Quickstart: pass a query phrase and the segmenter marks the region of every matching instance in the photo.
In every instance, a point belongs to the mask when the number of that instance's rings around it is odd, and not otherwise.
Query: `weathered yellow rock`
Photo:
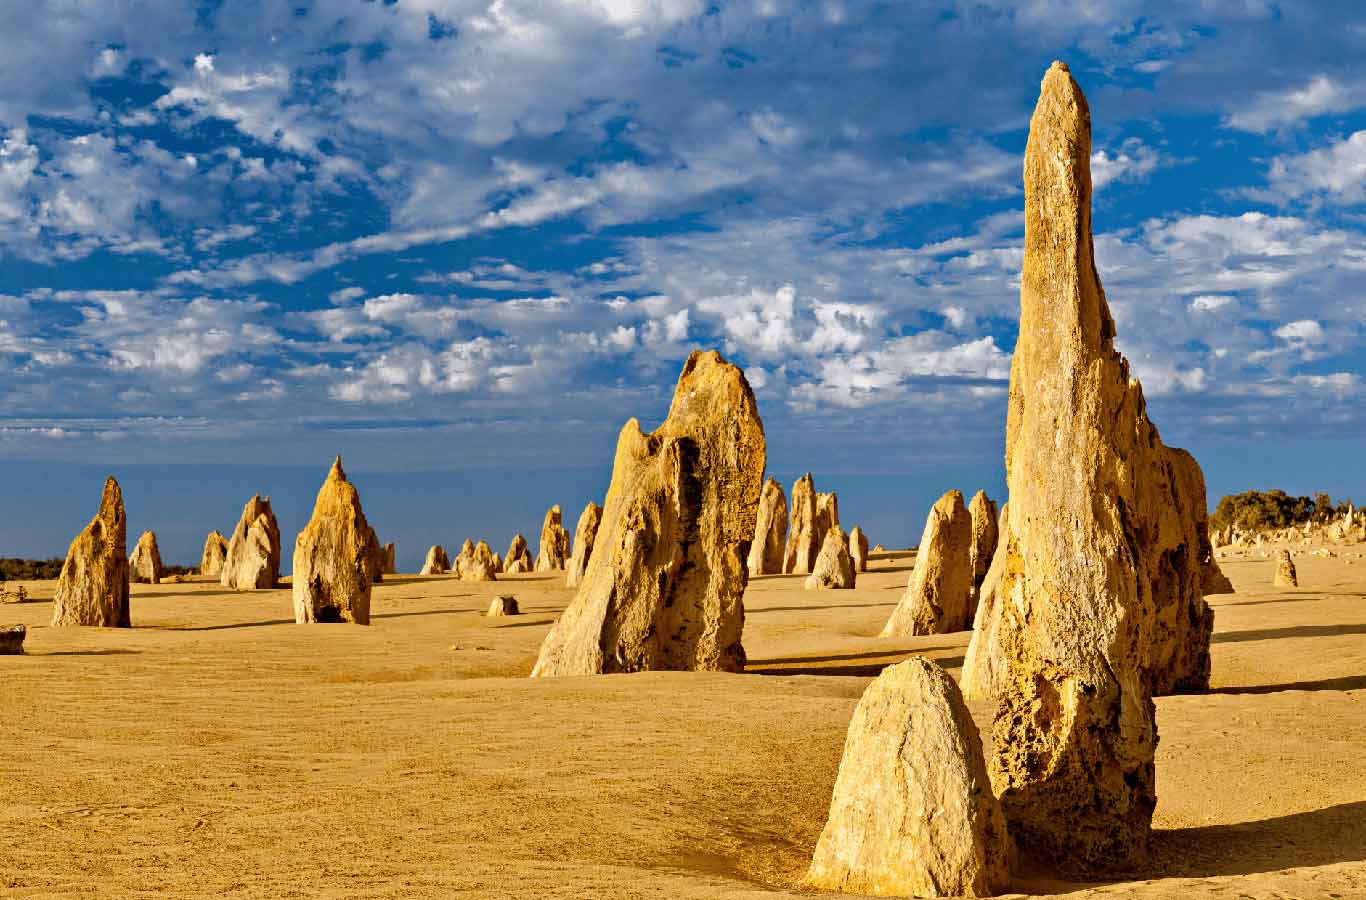
[[[693,352],[681,373],[667,420],[653,434],[643,434],[636,419],[628,421],[620,435],[603,518],[585,576],[573,601],[553,626],[542,647],[532,676],[567,675],[655,670],[716,670],[738,672],[744,669],[742,596],[748,578],[744,555],[754,531],[765,463],[765,439],[754,396],[741,370],[714,353]]]
[[[522,534],[516,533],[511,541],[507,553],[503,559],[503,571],[509,574],[527,573],[532,571],[533,566],[526,539]]]
[[[835,524],[827,532],[811,574],[803,581],[806,590],[850,589],[855,587],[855,570],[850,551],[849,540],[839,525]]]
[[[860,526],[855,526],[849,535],[850,551],[856,573],[866,572],[868,567],[869,547],[869,541]]]
[[[975,701],[994,701],[998,693],[1000,676],[1004,663],[1000,642],[999,628],[1001,615],[999,590],[1003,571],[1008,557],[1008,503],[1001,508],[998,520],[998,542],[991,563],[979,589],[972,636],[965,654],[959,682],[964,698]]]
[[[1091,238],[1090,117],[1085,99],[1065,66],[1056,62],[1045,76],[1031,124],[1025,159],[1025,235],[1019,335],[1012,362],[1006,443],[1009,496],[1008,544],[996,600],[1001,664],[991,774],[1014,837],[1037,857],[1051,858],[1071,873],[1131,870],[1145,860],[1156,798],[1153,760],[1156,736],[1152,695],[1156,683],[1197,687],[1211,619],[1201,597],[1193,499],[1183,487],[1182,460],[1165,446],[1147,415],[1142,390],[1114,346],[1115,328],[1095,269]]]
[[[372,526],[369,531],[366,556],[367,570],[372,584],[383,583],[383,578],[385,557],[384,556],[384,548],[379,539],[377,532]]]
[[[396,565],[396,556],[395,545],[392,541],[383,545],[383,555],[382,570],[383,574],[397,574]]]
[[[954,681],[937,664],[918,656],[885,669],[866,689],[851,720],[827,822],[820,837],[805,883],[813,887],[857,894],[927,897],[988,897],[1004,892],[1009,885],[1008,844],[1005,821],[988,779],[978,732]]]
[[[969,625],[973,620],[980,588],[984,580],[994,554],[998,540],[998,512],[996,504],[980,489],[973,497],[968,507],[972,525],[972,533],[969,551],[970,564],[973,575],[973,594],[968,619]]]
[[[968,628],[973,589],[970,550],[973,523],[959,491],[951,489],[937,501],[928,516],[907,588],[880,634],[885,638],[948,633]]]
[[[130,627],[129,592],[129,567],[126,551],[126,520],[121,490],[116,480],[111,475],[105,482],[99,511],[89,524],[72,541],[54,593],[52,626],[68,626]]]
[[[486,613],[486,617],[503,617],[520,615],[519,605],[516,597],[512,595],[500,595],[492,601]]]
[[[435,575],[446,574],[450,569],[450,561],[447,553],[441,545],[433,545],[429,550],[419,574],[424,575]]]
[[[818,537],[818,526],[816,512],[816,496],[812,475],[808,471],[794,483],[790,497],[790,515],[786,546],[784,551],[783,572],[789,574],[806,574],[810,572],[821,547],[822,534]]]
[[[280,531],[268,498],[255,495],[246,504],[228,545],[227,555],[220,576],[220,584],[235,590],[245,590],[274,588],[279,582],[282,556]]]
[[[1273,586],[1290,587],[1298,587],[1297,571],[1289,550],[1281,549],[1277,555],[1277,566],[1273,580]]]
[[[129,560],[130,574],[130,581],[151,584],[159,584],[163,570],[163,566],[155,533],[151,531],[145,531],[141,535]]]
[[[591,500],[585,507],[577,523],[571,555],[567,568],[566,579],[566,587],[577,587],[586,571],[602,516],[602,507]]]
[[[788,523],[788,513],[787,502],[781,484],[775,479],[769,478],[764,485],[757,515],[755,535],[751,544],[747,560],[747,567],[750,576],[781,574],[783,570],[783,561]]]
[[[569,551],[569,536],[562,524],[561,508],[557,503],[548,510],[543,523],[535,566],[535,572],[547,572],[565,569]]]
[[[220,578],[227,557],[228,543],[226,537],[214,529],[206,538],[199,568],[200,576],[211,578]]]
[[[292,591],[296,623],[341,622],[368,625],[370,620],[371,581],[370,572],[373,560],[371,549],[371,529],[364,515],[357,490],[347,479],[338,456],[319,492],[311,518],[296,540],[293,560]]]
[[[478,544],[471,546],[467,554],[462,548],[462,554],[456,565],[456,574],[462,581],[481,582],[493,581],[497,580],[494,556],[489,546],[485,541],[481,540]],[[466,543],[467,547],[470,543],[467,539]]]
[[[1194,536],[1186,536],[1186,540],[1194,542],[1200,573],[1199,581],[1201,594],[1205,596],[1220,594],[1235,593],[1232,584],[1223,573],[1214,557],[1214,550],[1209,529],[1206,488],[1202,470],[1193,456],[1184,450],[1172,448],[1171,453],[1182,504],[1192,511]],[[1208,687],[1208,677],[1200,687]],[[1203,645],[1208,648],[1208,636]]]

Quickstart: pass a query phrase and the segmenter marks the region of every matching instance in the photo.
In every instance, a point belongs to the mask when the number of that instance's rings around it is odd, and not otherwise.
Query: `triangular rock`
[[[358,492],[347,479],[338,456],[319,492],[311,518],[296,540],[293,561],[292,592],[296,623],[339,622],[369,625],[372,582],[370,576],[373,559],[371,548],[372,532],[362,510]]]
[[[105,482],[99,511],[86,528],[73,539],[55,589],[52,626],[130,627],[129,590],[129,567],[126,552],[126,520],[121,490],[116,480],[110,475]]]
[[[775,479],[769,478],[764,485],[756,521],[756,530],[747,561],[747,565],[750,576],[781,574],[783,570],[783,560],[788,524],[788,508],[782,485]]]

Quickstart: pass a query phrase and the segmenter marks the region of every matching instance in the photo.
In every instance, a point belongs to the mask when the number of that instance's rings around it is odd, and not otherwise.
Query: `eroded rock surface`
[[[972,526],[972,533],[969,552],[970,564],[973,575],[973,598],[974,608],[980,587],[985,578],[996,548],[999,532],[998,521],[999,515],[996,503],[987,496],[984,491],[979,490],[968,505]],[[970,613],[969,623],[973,618]]]
[[[1277,565],[1273,579],[1273,586],[1298,587],[1297,571],[1289,550],[1281,549],[1277,555]]]
[[[756,529],[747,560],[747,566],[750,576],[781,574],[783,570],[783,561],[788,525],[788,510],[786,497],[780,482],[770,477],[765,483],[761,496],[756,522]]]
[[[973,522],[959,491],[951,489],[935,503],[928,516],[907,588],[880,634],[885,638],[947,633],[967,629],[972,611],[973,579],[970,552]]]
[[[850,589],[855,587],[855,569],[850,550],[850,541],[837,523],[827,530],[821,549],[811,573],[803,582],[806,590]]]
[[[255,494],[247,503],[229,542],[226,558],[220,576],[220,583],[224,586],[237,590],[272,589],[279,583],[282,555],[280,529],[268,499]]]
[[[164,569],[155,533],[151,531],[144,531],[140,537],[129,560],[130,574],[130,581],[141,583],[159,584]]]
[[[216,530],[209,533],[206,538],[201,558],[199,570],[200,575],[209,578],[220,578],[227,556],[228,542],[225,536]]]
[[[561,508],[557,503],[548,510],[544,520],[534,570],[538,572],[547,572],[565,569],[569,551],[569,536],[562,524]]]
[[[855,526],[849,535],[850,551],[854,564],[856,573],[866,572],[868,567],[868,560],[870,551],[868,538],[860,526]]]
[[[433,545],[429,550],[419,574],[424,575],[435,575],[446,574],[450,569],[450,561],[447,553],[441,545]]]
[[[789,525],[784,553],[783,572],[789,574],[806,574],[810,572],[821,547],[822,533],[819,537],[816,510],[816,495],[812,475],[808,471],[794,483],[790,496]]]
[[[577,587],[586,571],[596,536],[602,519],[602,507],[591,500],[585,507],[578,521],[572,547],[572,554],[567,566],[566,587]]]
[[[293,561],[292,592],[296,623],[346,622],[368,626],[370,620],[371,578],[374,556],[372,549],[373,534],[363,512],[357,490],[347,479],[338,456],[319,492],[311,518],[296,540]]]
[[[126,518],[120,487],[111,475],[105,482],[98,514],[72,541],[55,589],[52,626],[81,626],[130,627],[129,594],[129,566],[126,551]]]
[[[526,538],[518,532],[512,539],[507,552],[503,559],[503,571],[509,574],[529,573],[533,570],[533,562],[530,555]]]
[[[820,838],[805,882],[814,887],[848,893],[924,897],[988,897],[1005,892],[1009,884],[1008,841],[1004,817],[988,778],[979,734],[954,681],[938,665],[921,657],[913,657],[884,670],[866,689],[851,719],[827,821]]]
[[[544,642],[532,676],[567,675],[654,670],[716,670],[738,672],[744,668],[742,595],[748,579],[746,558],[754,531],[765,463],[765,439],[754,396],[741,370],[713,352],[693,352],[682,370],[667,420],[653,434],[644,434],[634,418],[626,423],[618,440],[612,480],[594,550],[579,590]]]

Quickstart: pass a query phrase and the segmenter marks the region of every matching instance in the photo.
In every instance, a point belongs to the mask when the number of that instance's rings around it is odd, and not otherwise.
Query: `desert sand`
[[[720,898],[814,896],[799,886],[825,819],[850,716],[867,683],[883,667],[917,653],[936,660],[957,677],[970,632],[888,640],[876,637],[905,587],[913,556],[875,553],[853,591],[805,592],[800,574],[755,577],[745,595],[745,674],[677,673],[527,679],[549,625],[572,597],[561,572],[507,576],[483,585],[441,576],[392,575],[373,589],[372,625],[294,625],[289,588],[237,593],[209,580],[132,586],[132,630],[48,627],[54,582],[25,582],[32,601],[0,606],[0,624],[27,624],[26,656],[0,656],[0,892],[9,897],[423,898],[428,897]],[[1158,698],[1156,857],[1153,870],[1100,884],[1062,883],[1026,860],[1017,865],[1014,892],[1075,897],[1366,897],[1366,552],[1353,546],[1334,558],[1297,556],[1301,588],[1273,588],[1274,558],[1221,559],[1238,593],[1208,598],[1216,612],[1211,692]],[[502,592],[516,594],[524,615],[490,620],[483,613]],[[993,709],[977,702],[973,717],[987,734]]]

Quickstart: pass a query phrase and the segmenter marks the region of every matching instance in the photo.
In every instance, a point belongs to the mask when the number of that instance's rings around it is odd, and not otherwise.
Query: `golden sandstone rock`
[[[988,897],[1004,892],[1009,883],[1007,826],[986,774],[980,736],[955,683],[938,665],[920,656],[886,668],[866,689],[851,719],[826,825],[821,834],[806,880],[810,886],[849,893],[920,897]]]
[[[850,552],[856,573],[866,572],[868,567],[869,543],[865,533],[860,526],[855,526],[849,535]]]
[[[130,627],[129,592],[129,567],[126,551],[126,519],[120,487],[111,475],[105,482],[99,511],[86,528],[73,539],[55,589],[52,626]]]
[[[967,507],[971,518],[972,532],[969,553],[970,565],[973,575],[973,599],[970,607],[969,622],[973,620],[980,588],[983,582],[995,552],[999,537],[998,514],[996,503],[987,496],[984,491],[978,490]]]
[[[805,580],[804,587],[808,590],[841,589],[851,589],[855,587],[855,568],[850,552],[849,540],[839,525],[835,524],[827,532],[812,572]]]
[[[994,700],[997,694],[1000,672],[1004,665],[999,639],[1000,603],[999,589],[1003,570],[1008,556],[1008,533],[1007,529],[1009,504],[1004,504],[1001,509],[998,521],[998,543],[987,572],[979,588],[972,636],[965,654],[960,677],[960,689],[967,700]]]
[[[220,579],[221,585],[237,590],[245,590],[274,588],[279,582],[282,553],[280,531],[268,498],[255,495],[247,503],[230,540]]]
[[[1046,75],[1031,123],[1024,168],[1026,216],[1019,336],[1012,362],[1006,448],[1009,493],[1008,546],[996,602],[1001,666],[991,774],[1016,841],[1070,871],[1116,871],[1141,864],[1147,853],[1155,794],[1153,755],[1157,738],[1152,695],[1158,681],[1195,689],[1208,675],[1208,640],[1212,617],[1201,596],[1194,506],[1205,500],[1186,495],[1180,459],[1165,447],[1146,413],[1142,391],[1113,345],[1115,329],[1094,265],[1090,218],[1090,115],[1085,99],[1065,65],[1055,62]],[[1188,670],[1153,671],[1154,661],[1179,648],[1170,663]]]
[[[787,502],[781,484],[775,479],[769,478],[765,483],[761,496],[756,522],[756,529],[747,560],[749,576],[781,574],[783,570],[783,561],[788,525],[788,511]]]
[[[160,582],[163,566],[155,533],[151,531],[145,531],[141,535],[129,560],[130,580],[141,583],[156,584]]]
[[[754,396],[741,370],[715,352],[693,352],[683,367],[667,420],[653,433],[643,434],[635,418],[627,422],[619,437],[611,482],[594,551],[577,594],[546,637],[532,676],[548,676],[655,670],[716,670],[738,672],[744,668],[742,595],[748,579],[745,559],[754,530],[765,465],[765,439]]]
[[[585,507],[577,523],[572,549],[572,553],[567,568],[566,587],[577,587],[586,571],[602,516],[602,507],[591,500]]]
[[[561,508],[558,504],[550,507],[543,522],[534,570],[539,573],[565,569],[569,551],[569,536],[562,524]]]
[[[455,565],[455,573],[460,580],[473,582],[497,580],[494,556],[488,544],[482,540],[473,546],[467,539],[466,549],[462,548],[462,552]]]
[[[296,539],[293,561],[292,592],[296,623],[341,622],[369,625],[372,582],[370,576],[370,527],[364,516],[357,490],[347,479],[338,456],[319,492],[311,518]]]
[[[838,503],[835,493],[816,493],[812,476],[808,471],[795,482],[791,493],[790,520],[783,562],[783,572],[790,574],[807,574],[812,570],[823,543],[825,535],[831,526],[838,524]]]
[[[201,576],[209,578],[220,578],[227,555],[228,543],[224,535],[215,530],[206,537],[199,570]]]
[[[1273,580],[1273,586],[1298,587],[1297,572],[1290,551],[1283,549],[1277,553],[1277,566]]]
[[[937,501],[928,516],[906,591],[881,632],[883,638],[948,633],[966,629],[972,611],[971,602],[973,586],[970,553],[973,524],[959,491],[951,489]]]
[[[390,542],[383,545],[382,574],[397,574],[396,565],[396,557],[395,544]]]
[[[532,560],[525,537],[518,532],[512,539],[507,552],[503,559],[503,571],[509,574],[527,573],[532,571]]]
[[[450,560],[442,545],[433,545],[429,550],[419,574],[424,575],[436,575],[448,573],[450,567]]]

